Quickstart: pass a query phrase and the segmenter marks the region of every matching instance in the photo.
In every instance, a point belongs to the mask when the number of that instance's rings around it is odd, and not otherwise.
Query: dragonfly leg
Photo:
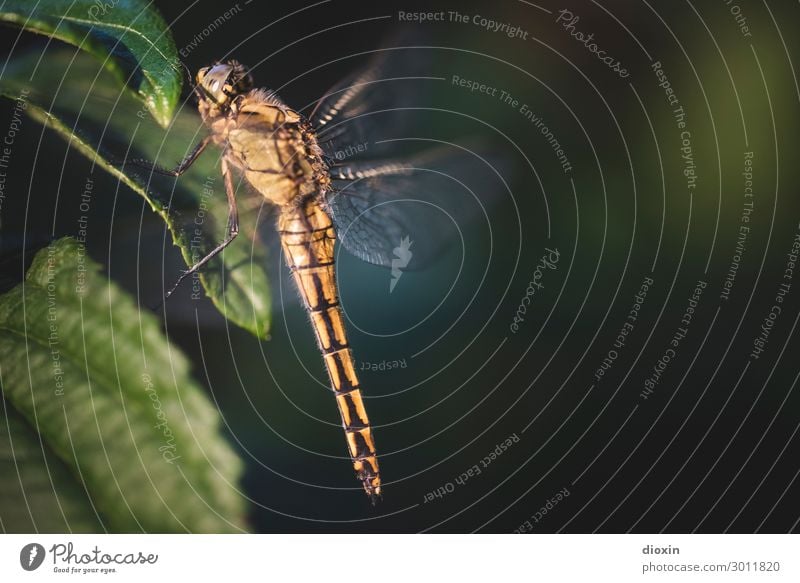
[[[188,270],[182,273],[174,285],[164,296],[164,302],[171,296],[185,278],[196,272],[221,252],[234,240],[239,233],[238,211],[235,196],[231,173],[224,158],[221,164],[228,204],[228,215],[227,232],[223,241],[196,263]]]
[[[119,165],[130,164],[150,171],[154,173],[159,174],[176,177],[182,175],[196,160],[205,149],[210,142],[211,137],[207,136],[201,140],[175,168],[171,169],[164,168],[150,161],[142,159],[129,159],[119,163]],[[119,162],[111,160],[114,164]]]

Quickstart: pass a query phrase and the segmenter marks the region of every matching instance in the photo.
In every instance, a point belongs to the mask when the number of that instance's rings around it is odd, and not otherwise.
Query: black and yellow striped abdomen
[[[373,502],[381,495],[381,483],[374,441],[370,424],[364,405],[351,351],[346,335],[335,277],[334,254],[335,232],[330,218],[314,197],[307,197],[299,206],[289,205],[282,208],[278,224],[284,254],[309,314],[337,401],[347,439],[348,447],[357,475]]]

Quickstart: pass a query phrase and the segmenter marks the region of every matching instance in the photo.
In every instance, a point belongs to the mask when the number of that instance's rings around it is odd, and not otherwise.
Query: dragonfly
[[[277,231],[285,260],[310,319],[338,407],[350,458],[358,479],[373,505],[382,497],[382,482],[372,425],[368,417],[341,306],[335,271],[335,244],[337,240],[352,254],[368,262],[397,270],[399,244],[401,264],[411,271],[425,266],[442,248],[432,240],[440,229],[429,207],[415,214],[398,209],[411,194],[434,206],[449,195],[441,178],[464,163],[462,152],[455,155],[433,148],[409,158],[340,162],[349,145],[367,143],[370,110],[398,99],[394,88],[386,87],[391,60],[382,55],[362,70],[345,78],[318,100],[308,118],[284,103],[274,92],[256,87],[250,70],[236,60],[219,61],[198,70],[193,88],[201,118],[209,132],[173,170],[151,165],[158,172],[178,177],[187,170],[210,144],[222,149],[220,165],[228,203],[227,234],[221,242],[182,275],[164,297],[168,298],[185,278],[198,271],[235,239],[239,232],[235,179],[242,180],[277,211]],[[410,253],[410,240],[425,237],[429,244]],[[425,172],[427,164],[440,169]]]

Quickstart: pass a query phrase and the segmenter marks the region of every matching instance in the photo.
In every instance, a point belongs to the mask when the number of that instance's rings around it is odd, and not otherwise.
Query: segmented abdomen
[[[334,260],[335,231],[328,215],[313,197],[308,197],[301,205],[284,207],[279,217],[278,227],[286,259],[310,316],[337,401],[355,471],[373,502],[381,495],[381,483],[375,447],[370,424],[364,405],[350,347],[346,336],[335,277]]]

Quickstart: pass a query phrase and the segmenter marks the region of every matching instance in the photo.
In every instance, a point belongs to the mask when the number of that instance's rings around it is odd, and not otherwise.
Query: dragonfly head
[[[249,92],[253,87],[253,78],[242,64],[234,60],[216,63],[208,67],[201,68],[197,74],[197,93],[201,103],[205,105],[208,112],[213,115],[215,113],[219,115],[226,113],[231,103],[237,96]]]

